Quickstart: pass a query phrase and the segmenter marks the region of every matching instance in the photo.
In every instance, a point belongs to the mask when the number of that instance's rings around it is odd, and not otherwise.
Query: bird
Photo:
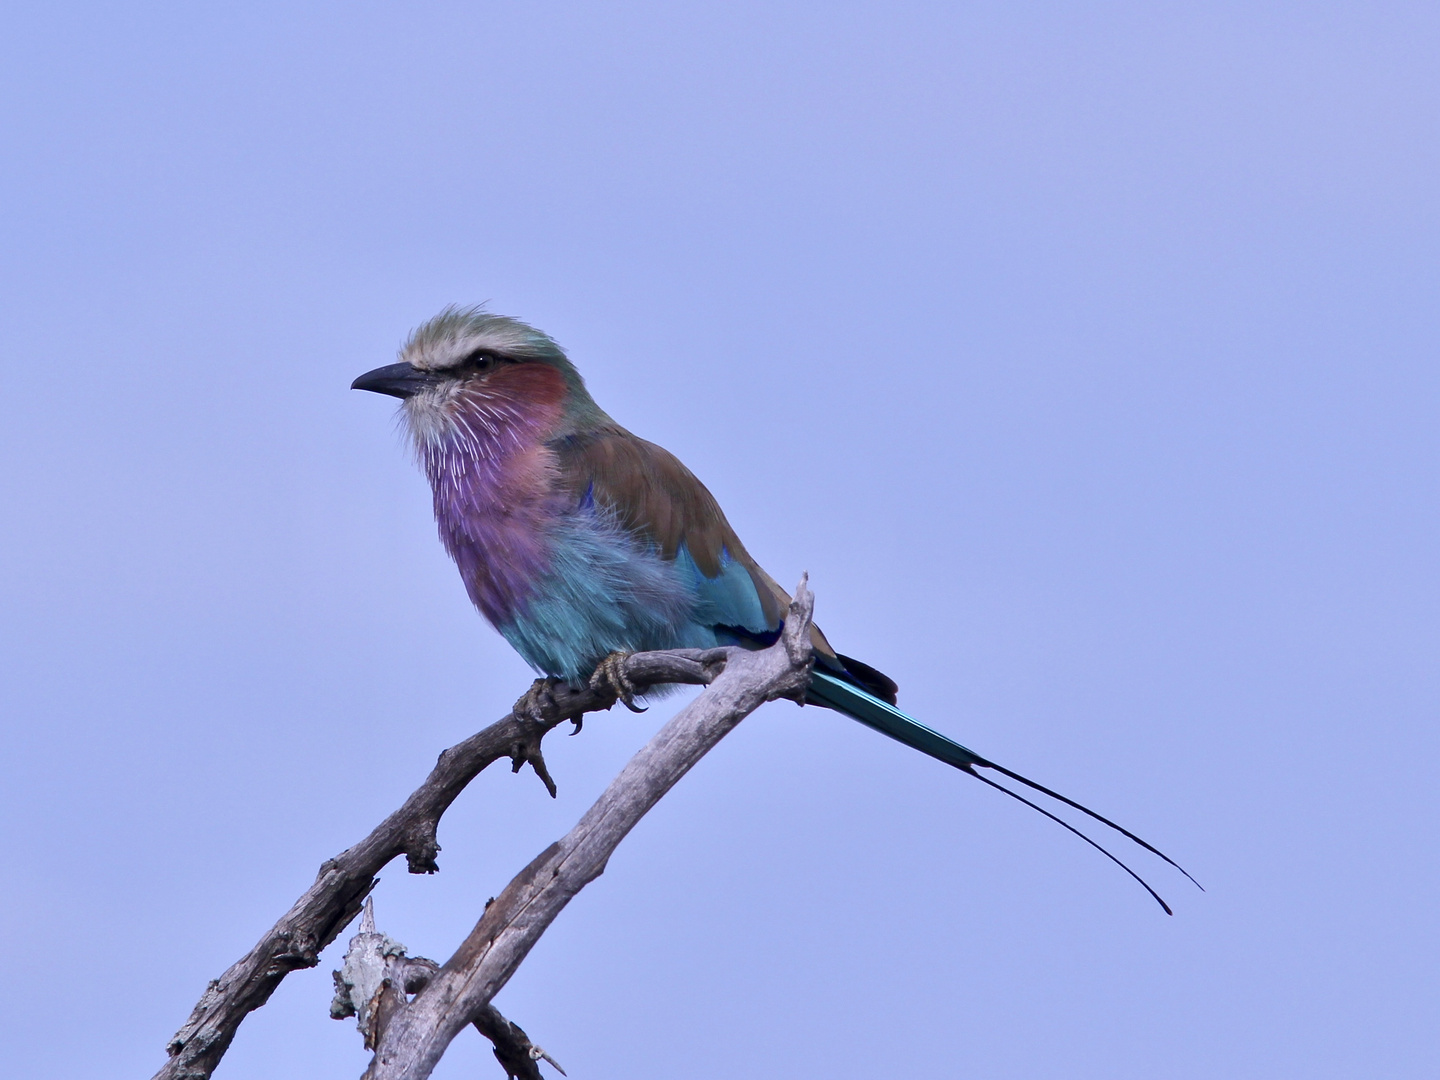
[[[394,362],[356,377],[351,387],[400,399],[399,418],[431,487],[438,533],[476,609],[541,677],[515,708],[532,710],[552,680],[581,686],[607,683],[627,705],[637,708],[620,661],[636,651],[727,646],[761,649],[777,640],[791,598],[748,552],[711,493],[672,453],[625,430],[595,402],[574,362],[553,338],[522,320],[453,304],[412,331]],[[1199,884],[1165,853],[1090,808],[981,756],[899,709],[896,683],[873,667],[836,651],[818,628],[812,628],[814,663],[805,703],[831,709],[994,787],[1056,822],[1105,855],[1139,883],[1168,915],[1174,912],[1150,884],[1113,853],[1060,816],[980,771],[993,772],[1107,825]]]

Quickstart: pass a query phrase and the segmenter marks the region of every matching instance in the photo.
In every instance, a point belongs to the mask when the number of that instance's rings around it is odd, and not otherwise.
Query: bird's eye
[[[500,357],[491,352],[482,350],[467,356],[462,363],[463,367],[475,372],[486,372],[500,362]]]

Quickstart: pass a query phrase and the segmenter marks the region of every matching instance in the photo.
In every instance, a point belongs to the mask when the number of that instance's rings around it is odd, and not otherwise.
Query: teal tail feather
[[[1114,862],[1146,889],[1167,914],[1173,914],[1171,908],[1145,880],[1112,853],[1068,822],[1009,788],[975,772],[977,768],[992,770],[1077,810],[1113,829],[1166,862],[1203,890],[1190,874],[1162,852],[1134,834],[1094,811],[1050,789],[993,762],[915,720],[895,706],[839,676],[817,667],[813,672],[806,701],[838,711],[910,747],[963,771],[1030,807],[1073,833]]]

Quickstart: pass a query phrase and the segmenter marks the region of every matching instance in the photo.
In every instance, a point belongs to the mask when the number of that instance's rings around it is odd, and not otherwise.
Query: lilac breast
[[[492,624],[503,625],[523,606],[551,564],[550,534],[563,509],[564,497],[555,491],[557,475],[553,456],[543,443],[559,417],[558,373],[539,364],[524,364],[459,393],[449,407],[449,421],[438,436],[421,441],[418,448],[431,484],[440,539],[457,565],[471,599]]]

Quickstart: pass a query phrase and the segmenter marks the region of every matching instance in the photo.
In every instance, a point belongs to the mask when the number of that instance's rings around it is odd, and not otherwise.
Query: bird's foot
[[[537,723],[543,722],[557,710],[558,706],[552,691],[562,680],[552,677],[535,679],[529,689],[512,705],[512,713],[516,718],[527,719]]]
[[[599,692],[610,692],[630,710],[637,713],[647,710],[635,704],[635,698],[639,691],[625,673],[625,661],[631,654],[620,651],[615,651],[606,656],[596,667],[589,681],[589,689]]]
[[[558,677],[536,678],[530,688],[512,705],[512,715],[518,720],[527,720],[538,727],[511,745],[512,771],[518,773],[525,763],[529,763],[546,788],[552,798],[556,797],[557,787],[547,768],[540,745],[544,734],[554,722],[555,715],[561,708],[554,696],[554,688],[563,682]],[[578,732],[580,724],[580,713],[566,718],[574,722]]]

